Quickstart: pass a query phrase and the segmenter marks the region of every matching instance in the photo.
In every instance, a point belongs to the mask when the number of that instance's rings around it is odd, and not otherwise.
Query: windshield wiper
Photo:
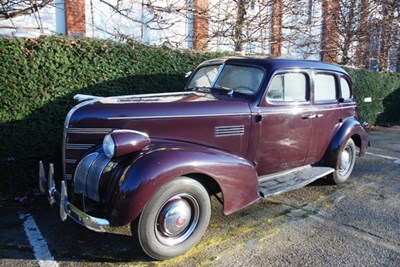
[[[227,94],[230,96],[232,96],[234,91],[232,88],[221,86],[215,86],[211,89],[219,89],[224,90],[229,92]]]
[[[189,90],[203,92],[209,92],[211,88],[206,86],[203,86],[199,87],[191,87],[187,89]]]

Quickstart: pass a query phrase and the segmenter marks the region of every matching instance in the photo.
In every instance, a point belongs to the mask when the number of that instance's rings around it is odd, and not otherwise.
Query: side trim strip
[[[73,134],[106,134],[110,133],[113,129],[111,128],[68,128],[68,133]]]
[[[280,109],[276,107],[272,108],[263,107],[263,109],[260,109],[259,113],[253,113],[250,115],[269,114],[280,114],[285,113],[294,112],[294,108],[284,108]],[[303,112],[317,112],[328,111],[334,109],[334,110],[343,109],[353,109],[357,106],[353,105],[351,106],[338,107],[326,108],[316,108],[313,106],[306,106],[301,108],[300,111]]]
[[[173,118],[177,118],[206,117],[213,117],[232,116],[243,116],[247,115],[249,116],[252,114],[248,113],[231,113],[229,114],[209,114],[189,115],[167,115],[161,116],[163,115],[151,116],[142,116],[122,117],[111,117],[106,119],[110,120],[114,120],[141,119],[158,119]]]

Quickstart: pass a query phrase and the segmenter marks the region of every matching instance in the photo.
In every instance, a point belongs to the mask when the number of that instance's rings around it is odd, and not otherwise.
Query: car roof
[[[225,63],[228,64],[245,64],[250,65],[261,66],[270,71],[274,71],[279,69],[294,68],[302,68],[324,70],[333,71],[342,73],[347,74],[345,70],[339,66],[336,65],[318,61],[305,60],[287,59],[281,58],[259,57],[224,57],[222,58],[218,58],[205,61],[200,65],[219,64]]]

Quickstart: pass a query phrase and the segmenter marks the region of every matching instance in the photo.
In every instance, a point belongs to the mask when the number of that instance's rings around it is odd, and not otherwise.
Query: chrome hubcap
[[[352,157],[353,157],[351,152],[352,152],[350,147],[346,147],[343,151],[341,155],[339,169],[340,174],[342,175],[346,175],[350,168],[352,163]]]
[[[178,244],[186,240],[193,232],[198,224],[199,216],[199,205],[195,198],[187,194],[181,194],[168,200],[161,209],[157,217],[156,230],[155,228],[156,235],[160,242],[170,246]]]

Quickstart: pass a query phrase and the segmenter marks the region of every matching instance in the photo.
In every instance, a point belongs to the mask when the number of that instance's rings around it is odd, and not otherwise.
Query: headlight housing
[[[144,133],[138,131],[128,130],[115,130],[104,137],[103,144],[103,150],[107,157],[111,158],[115,157],[119,157],[127,154],[141,150],[146,147],[150,143],[150,139],[148,135]]]

